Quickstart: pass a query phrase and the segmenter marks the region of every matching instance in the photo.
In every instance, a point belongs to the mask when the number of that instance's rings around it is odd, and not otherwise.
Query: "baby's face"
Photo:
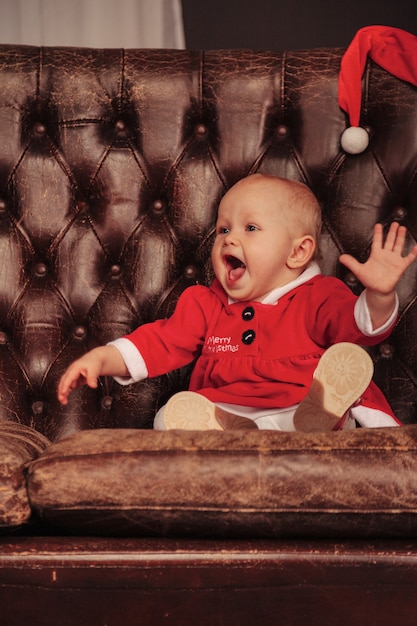
[[[287,265],[287,260],[293,248],[294,241],[285,219],[285,213],[277,200],[276,194],[266,187],[265,191],[258,185],[239,183],[226,194],[220,204],[216,226],[216,237],[212,252],[212,262],[216,276],[228,295],[235,300],[243,301],[254,300],[260,301],[274,289],[289,282],[295,277]]]

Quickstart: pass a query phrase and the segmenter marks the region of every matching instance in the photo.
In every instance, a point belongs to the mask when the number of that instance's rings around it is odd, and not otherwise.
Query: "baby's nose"
[[[231,231],[227,232],[224,239],[224,245],[232,245],[236,244],[237,240],[235,234]]]

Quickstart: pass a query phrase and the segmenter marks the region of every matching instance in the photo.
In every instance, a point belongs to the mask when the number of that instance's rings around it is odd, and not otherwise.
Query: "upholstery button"
[[[277,126],[276,132],[279,138],[282,138],[287,136],[289,132],[288,126],[284,124],[281,124]]]
[[[33,130],[33,131],[35,135],[41,136],[45,134],[46,132],[46,127],[42,122],[38,121],[34,123]]]
[[[356,286],[358,281],[357,280],[355,276],[352,272],[348,272],[345,279],[346,284],[351,287],[355,287]]]
[[[198,124],[196,127],[196,133],[198,136],[202,136],[206,135],[207,131],[207,129],[206,125],[202,124]]]
[[[252,344],[255,339],[256,335],[255,331],[253,330],[246,330],[248,331],[244,331],[242,335],[242,340],[245,345],[249,345]]]
[[[0,200],[0,215],[6,212],[6,204],[4,200]]]
[[[111,268],[111,273],[112,277],[119,277],[121,273],[121,269],[120,265],[116,264],[113,264]]]
[[[380,345],[380,353],[383,358],[389,358],[393,357],[394,349],[392,345],[387,343],[384,343]]]
[[[88,213],[89,206],[87,202],[83,200],[82,200],[78,202],[78,213],[82,215]]]
[[[245,321],[249,321],[253,319],[255,314],[255,311],[253,307],[251,306],[249,306],[245,308],[242,313],[242,319]]]
[[[0,345],[6,345],[7,343],[7,336],[5,332],[0,332]]]
[[[406,217],[407,213],[407,211],[405,208],[401,207],[397,207],[394,212],[394,220],[402,220]]]
[[[74,330],[74,336],[78,339],[82,339],[86,336],[87,332],[85,327],[81,325],[77,326],[76,326]]]
[[[113,401],[112,397],[110,396],[105,396],[102,400],[101,404],[103,409],[108,410],[111,408]]]
[[[35,274],[40,277],[44,277],[47,274],[48,270],[48,269],[45,263],[40,262],[35,265]]]
[[[162,213],[164,210],[164,203],[160,200],[155,200],[153,203],[152,208],[155,213]]]
[[[120,119],[116,122],[115,126],[117,133],[121,134],[125,132],[126,130],[126,126],[125,122],[121,119]]]
[[[185,278],[189,279],[193,279],[197,275],[197,271],[196,267],[192,265],[187,265],[184,270],[184,274]]]
[[[32,411],[34,415],[40,415],[43,413],[44,409],[44,403],[41,401],[34,401],[32,405]]]

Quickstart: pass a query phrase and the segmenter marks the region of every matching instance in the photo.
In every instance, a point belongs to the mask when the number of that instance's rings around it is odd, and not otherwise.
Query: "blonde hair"
[[[295,236],[310,235],[314,240],[316,245],[313,259],[318,259],[320,255],[319,248],[322,225],[322,215],[320,205],[315,195],[307,185],[301,182],[271,175],[259,174],[250,175],[246,180],[257,178],[259,183],[266,183],[272,185],[277,195],[277,202],[284,213],[289,222],[289,230]]]

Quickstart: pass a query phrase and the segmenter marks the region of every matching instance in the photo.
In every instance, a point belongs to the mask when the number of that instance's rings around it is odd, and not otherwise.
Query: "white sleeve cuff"
[[[127,385],[144,379],[148,377],[148,371],[144,360],[140,352],[130,340],[125,338],[120,338],[108,343],[107,345],[113,345],[120,353],[130,374],[130,377],[113,377],[120,385]]]
[[[386,332],[392,325],[395,321],[398,314],[399,302],[397,294],[395,294],[395,304],[394,309],[391,315],[385,323],[377,329],[373,329],[370,314],[366,300],[366,289],[360,295],[356,302],[354,310],[354,315],[356,323],[360,331],[366,336],[372,337],[373,336],[377,336]]]

